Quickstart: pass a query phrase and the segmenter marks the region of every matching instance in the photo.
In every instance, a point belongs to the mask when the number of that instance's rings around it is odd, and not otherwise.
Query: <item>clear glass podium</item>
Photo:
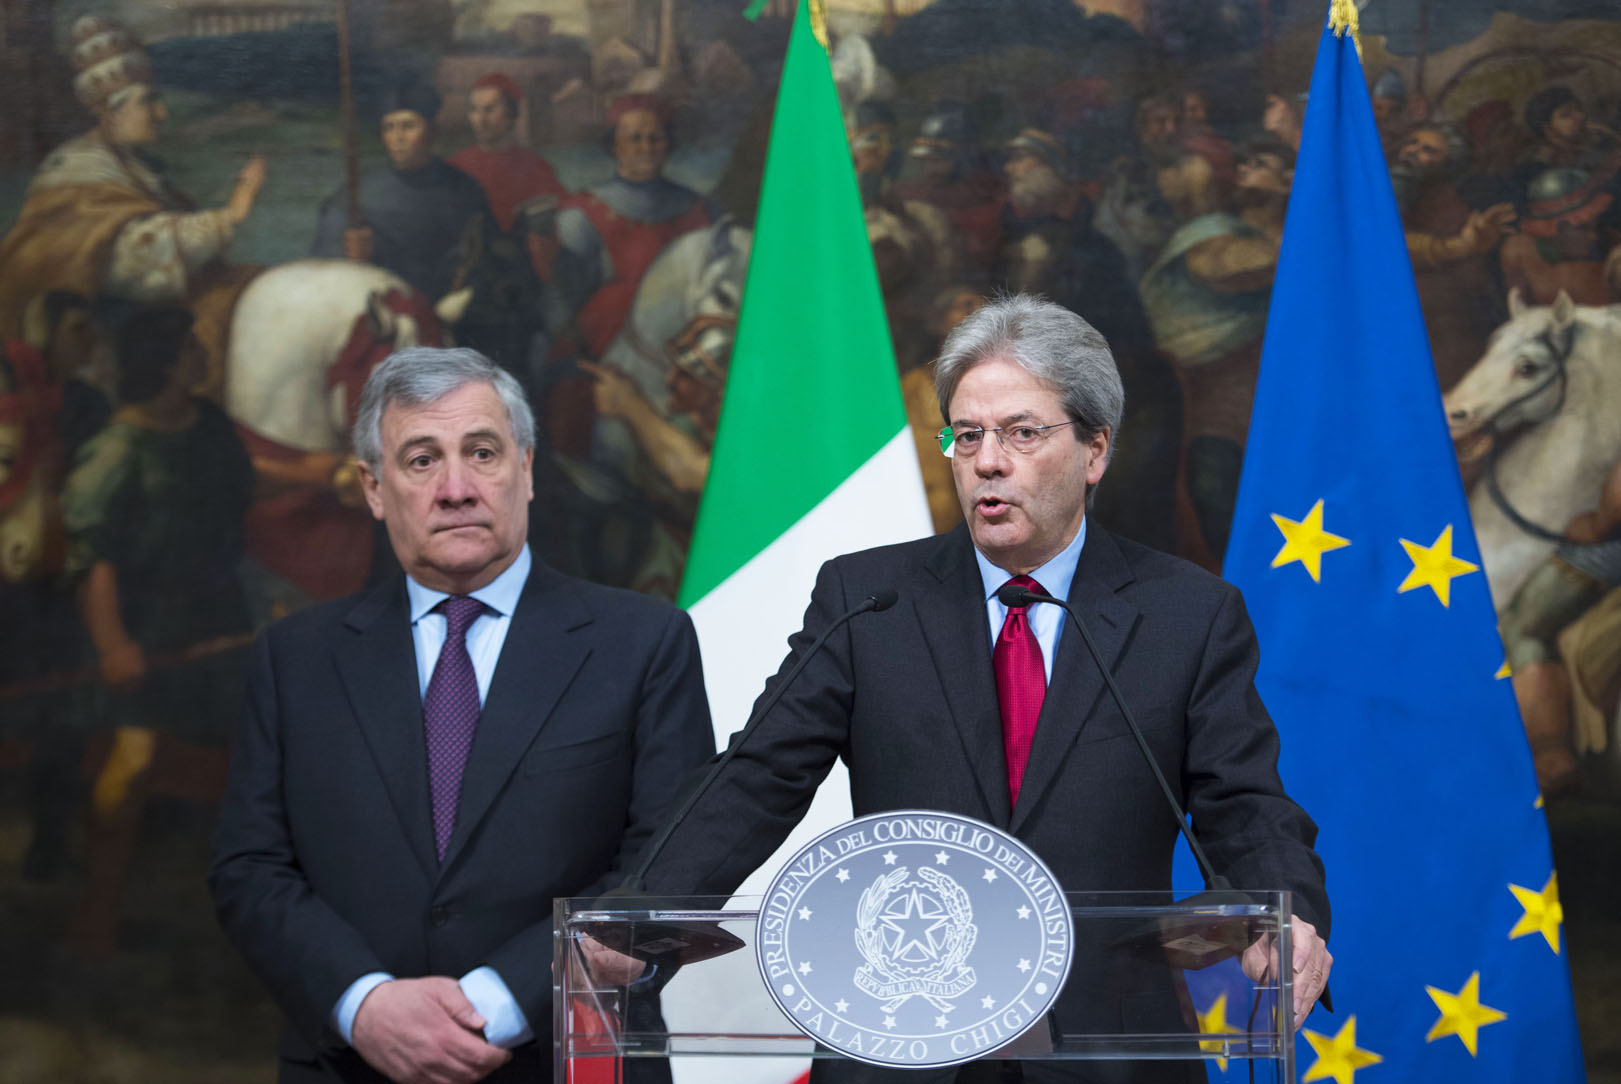
[[[1210,891],[1198,893],[1067,893],[1074,924],[1074,959],[1064,988],[1046,1016],[990,1058],[1056,1062],[1103,1060],[1214,1060],[1241,1073],[1236,1079],[1292,1084],[1295,1078],[1292,969],[1278,964],[1291,959],[1288,892]],[[753,943],[760,899],[743,897],[563,899],[555,900],[554,1076],[557,1081],[623,1081],[641,1059],[667,1060],[677,1082],[764,1078],[727,1059],[784,1059],[777,1079],[790,1080],[812,1059],[847,1057],[801,1033],[778,1006],[759,975]]]

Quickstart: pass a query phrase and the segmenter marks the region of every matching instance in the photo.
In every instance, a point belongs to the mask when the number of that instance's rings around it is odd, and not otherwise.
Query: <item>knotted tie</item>
[[[466,596],[451,596],[434,608],[447,616],[447,634],[424,697],[423,704],[434,828],[438,856],[443,860],[455,823],[464,768],[481,711],[477,678],[465,641],[466,631],[485,608],[482,602]]]
[[[1010,607],[995,646],[993,659],[1002,723],[1011,807],[1016,804],[1046,690],[1044,663],[1040,645],[1029,623],[1025,606]],[[1007,582],[1035,592],[1046,593],[1039,583],[1027,576],[1017,576]]]

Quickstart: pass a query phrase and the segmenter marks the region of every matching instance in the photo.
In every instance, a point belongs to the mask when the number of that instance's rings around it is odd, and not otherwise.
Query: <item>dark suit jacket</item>
[[[684,612],[643,596],[569,579],[536,560],[512,618],[465,770],[456,827],[443,862],[435,856],[422,711],[404,580],[398,577],[370,594],[315,607],[269,627],[256,644],[248,701],[217,833],[210,882],[221,923],[288,1016],[281,1045],[282,1079],[380,1080],[327,1023],[337,1000],[356,978],[376,970],[403,977],[459,975],[485,964],[499,972],[528,1018],[537,1040],[491,1079],[550,1079],[552,898],[597,894],[614,884],[629,857],[650,837],[681,778],[714,752],[695,634]]]
[[[1177,828],[1133,739],[1073,627],[1063,634],[1016,808],[1010,806],[983,586],[966,527],[951,534],[840,557],[824,565],[784,671],[832,620],[878,588],[896,588],[900,601],[887,611],[859,616],[834,634],[657,861],[646,882],[653,892],[704,894],[729,891],[770,853],[801,815],[836,756],[847,761],[856,815],[905,808],[938,809],[976,817],[1013,832],[1043,858],[1069,891],[1169,890]],[[1252,684],[1259,654],[1238,590],[1188,563],[1124,540],[1091,522],[1069,597],[1091,630],[1216,869],[1239,888],[1292,890],[1295,912],[1328,936],[1329,912],[1312,820],[1284,794],[1276,769],[1279,738]],[[1100,950],[1091,972],[1079,946],[1073,976],[1093,976],[1088,990],[1074,978],[1057,1014],[1063,1027],[1131,1029],[1134,1023],[1180,1021],[1165,964],[1138,967]],[[1171,1079],[1197,1063],[1166,1064]]]

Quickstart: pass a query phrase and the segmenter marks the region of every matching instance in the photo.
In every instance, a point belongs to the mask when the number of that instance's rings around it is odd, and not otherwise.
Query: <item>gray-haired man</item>
[[[1312,821],[1285,795],[1276,770],[1278,737],[1254,689],[1256,641],[1237,590],[1193,566],[1111,534],[1090,518],[1086,503],[1107,467],[1125,396],[1108,343],[1085,320],[1058,305],[1022,295],[994,300],[963,321],[947,338],[934,372],[947,429],[941,435],[966,523],[950,534],[839,557],[824,565],[784,669],[838,616],[880,590],[899,593],[896,605],[850,622],[807,665],[759,730],[671,839],[644,879],[649,893],[726,893],[767,856],[798,819],[836,756],[848,762],[854,813],[931,808],[975,817],[1005,828],[1032,847],[1070,890],[1169,890],[1177,829],[1091,658],[1053,606],[1005,607],[997,592],[1008,581],[1066,599],[1084,614],[1163,771],[1190,812],[1216,870],[1240,887],[1292,889],[1296,912],[1296,1020],[1302,1020],[1326,983],[1328,906]],[[1053,1014],[1061,1031],[1146,1031],[1183,1026],[1166,968],[1089,950]],[[1205,1079],[1199,1062],[1024,1064],[988,1062],[932,1072],[878,1069],[852,1061],[817,1060],[813,1081],[900,1081],[909,1084],[1063,1080],[1171,1084]]]
[[[354,435],[364,492],[405,573],[364,596],[321,605],[271,626],[257,643],[248,703],[216,839],[211,886],[224,929],[269,987],[289,1019],[279,1048],[281,1081],[430,1081],[549,1080],[551,898],[600,893],[650,834],[681,776],[714,752],[696,640],[685,614],[645,597],[568,579],[532,557],[525,540],[534,448],[533,418],[516,380],[475,351],[418,348],[395,353],[371,374]]]

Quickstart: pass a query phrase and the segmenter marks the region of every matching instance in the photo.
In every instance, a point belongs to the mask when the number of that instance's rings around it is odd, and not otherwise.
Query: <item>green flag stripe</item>
[[[791,36],[770,139],[752,253],[722,413],[681,592],[684,606],[702,598],[824,499],[903,427],[905,420],[888,328],[827,54],[811,33],[806,4],[800,4]]]

